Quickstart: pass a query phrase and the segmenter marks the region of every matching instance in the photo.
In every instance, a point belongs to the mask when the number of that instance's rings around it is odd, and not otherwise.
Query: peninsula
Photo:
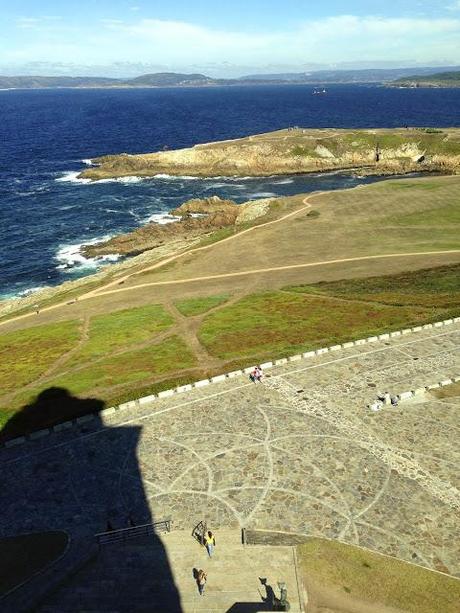
[[[460,87],[460,71],[451,71],[449,72],[444,72],[428,75],[428,74],[405,77],[400,78],[389,85],[403,88],[417,88],[421,87],[428,88],[445,88]]]
[[[93,166],[80,173],[79,177],[94,180],[132,176],[148,177],[163,174],[179,176],[186,175],[213,177],[220,176],[257,176],[297,174],[338,170],[356,169],[361,174],[391,175],[418,172],[438,172],[457,175],[460,171],[460,129],[407,128],[358,130],[289,128],[283,130],[232,140],[196,145],[192,148],[134,155],[125,153],[100,157],[92,160]]]

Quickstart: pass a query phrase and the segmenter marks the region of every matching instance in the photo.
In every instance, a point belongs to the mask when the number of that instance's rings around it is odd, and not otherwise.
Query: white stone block
[[[158,393],[158,398],[165,398],[173,396],[175,392],[175,390],[171,389],[169,390],[165,390]]]
[[[413,331],[410,329],[403,329],[401,332],[402,335],[406,335],[411,333]]]
[[[435,322],[434,325],[435,328],[441,327],[443,326],[443,322]]]
[[[73,426],[73,422],[71,421],[67,421],[53,426],[53,430],[56,432],[62,431],[70,428]]]
[[[157,397],[157,396],[153,394],[139,399],[139,405],[143,406],[144,405],[149,404],[155,401]]]
[[[176,388],[176,392],[179,393],[183,393],[191,390],[192,389],[192,385],[191,384],[187,384],[187,385],[180,386]]]
[[[283,358],[281,359],[275,360],[275,365],[283,365],[287,363],[288,362],[287,358]]]
[[[454,323],[460,323],[460,317],[456,317],[454,318],[453,319]]]
[[[427,386],[427,390],[437,389],[441,386],[440,385],[439,383],[435,383]]]
[[[95,416],[94,414],[89,414],[80,417],[76,419],[76,423],[79,424],[87,422],[93,420]]]
[[[343,348],[349,348],[354,347],[354,342],[347,342],[343,344]]]
[[[32,440],[39,439],[50,434],[50,430],[48,429],[43,429],[38,431],[32,432],[29,436],[29,438]]]
[[[454,323],[453,319],[448,319],[443,321],[444,326],[453,324]]]
[[[310,358],[315,356],[315,351],[311,351],[303,353],[303,358]]]
[[[390,338],[398,337],[401,336],[401,331],[394,331],[396,332],[391,332],[390,334]]]
[[[242,375],[243,373],[243,371],[241,370],[236,370],[238,371],[234,371],[227,373],[227,377],[230,378],[231,378]]]
[[[21,444],[25,442],[26,440],[24,436],[20,437],[18,437],[5,442],[5,447],[13,447]]]
[[[226,377],[226,376],[224,373],[223,375],[219,375],[217,376],[211,377],[210,381],[213,383],[215,383],[225,381]]]
[[[401,400],[401,401],[409,399],[413,397],[413,392],[411,391],[405,391],[407,392],[402,392],[402,393],[398,395],[399,400]]]
[[[422,330],[422,326],[416,326],[412,328],[412,332],[417,332]]]
[[[273,362],[269,361],[271,362],[266,362],[261,364],[260,366],[262,370],[264,369],[268,369],[273,367]]]
[[[329,351],[337,351],[341,349],[342,349],[342,345],[334,345],[329,348]]]
[[[357,346],[366,344],[366,339],[360,339],[355,341],[355,345]]]
[[[426,329],[431,329],[433,328],[433,324],[426,324],[424,325],[423,326],[424,331]]]
[[[204,380],[201,380],[194,383],[193,386],[193,387],[198,388],[206,386],[210,384],[209,378]]]
[[[452,379],[447,379],[440,381],[440,387],[450,385],[454,382],[453,381]]]
[[[372,336],[374,337],[369,337],[367,338],[367,342],[370,343],[376,342],[378,341],[378,337],[376,336]]]
[[[390,338],[390,337],[389,333],[386,333],[382,334],[378,336],[379,340],[386,340]]]
[[[460,376],[457,376],[453,378],[453,381],[456,383],[460,381]]]
[[[244,369],[243,368],[243,373],[246,374],[250,374],[255,368],[255,366],[250,366],[252,367],[248,367]]]
[[[117,410],[113,407],[108,407],[110,408],[105,409],[100,412],[100,415],[103,417],[109,416],[115,413],[116,411]]]
[[[292,356],[291,355],[288,359],[289,363],[290,362],[298,361],[302,359],[302,355],[300,354]]]
[[[418,388],[414,390],[414,396],[421,396],[425,394],[426,390],[426,388],[424,387],[420,388]]]
[[[328,348],[323,348],[319,349],[315,351],[316,355],[321,355],[328,352],[329,351]]]
[[[136,408],[136,402],[134,401],[128,401],[130,402],[123,403],[119,405],[119,409],[122,410],[131,410]]]

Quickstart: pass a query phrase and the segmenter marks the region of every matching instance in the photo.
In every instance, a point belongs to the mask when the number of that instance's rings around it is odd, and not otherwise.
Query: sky
[[[395,0],[388,2],[369,0],[232,0],[103,0],[0,0],[0,74],[89,75],[125,77],[160,71],[199,72],[216,77],[232,77],[255,73],[302,72],[326,68],[406,67],[460,65],[460,0]]]

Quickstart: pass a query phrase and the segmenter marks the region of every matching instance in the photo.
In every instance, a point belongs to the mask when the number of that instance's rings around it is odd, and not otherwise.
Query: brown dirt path
[[[176,254],[152,265],[119,278],[104,285],[79,296],[78,301],[134,290],[141,288],[156,286],[179,285],[192,282],[238,277],[265,273],[323,266],[334,264],[406,257],[427,256],[460,253],[460,249],[419,252],[408,252],[354,257],[303,263],[257,269],[251,269],[244,271],[166,281],[151,282],[112,289],[115,286],[122,284],[128,279],[142,272],[146,272],[160,268],[181,258],[211,249],[216,245],[221,245],[229,241],[237,239],[243,235],[271,225],[277,224],[302,213],[311,208],[310,200],[332,193],[330,191],[316,192],[307,196],[303,200],[304,206],[281,217],[249,228],[215,243]],[[35,312],[32,312],[1,321],[0,326],[34,316]],[[67,305],[67,302],[61,302],[42,309],[40,313],[55,310]]]

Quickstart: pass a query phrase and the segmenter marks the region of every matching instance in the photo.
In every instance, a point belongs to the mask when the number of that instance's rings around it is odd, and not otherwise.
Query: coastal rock
[[[81,250],[84,257],[96,257],[111,253],[116,253],[126,256],[132,256],[179,241],[194,241],[219,229],[236,225],[264,215],[268,212],[270,200],[256,201],[252,201],[239,205],[230,200],[224,200],[216,196],[203,199],[192,199],[170,212],[177,217],[179,221],[167,224],[149,223],[131,232],[113,237],[105,242],[84,246]]]
[[[376,130],[305,129],[298,128],[258,135],[240,139],[197,145],[192,148],[136,155],[125,154],[104,156],[93,160],[94,166],[87,168],[78,176],[92,180],[129,176],[152,177],[165,174],[174,176],[189,175],[205,177],[228,176],[259,176],[306,173],[345,169],[368,169],[374,174],[387,174],[421,171],[460,173],[460,129],[449,129],[439,130],[419,128],[380,129]]]

